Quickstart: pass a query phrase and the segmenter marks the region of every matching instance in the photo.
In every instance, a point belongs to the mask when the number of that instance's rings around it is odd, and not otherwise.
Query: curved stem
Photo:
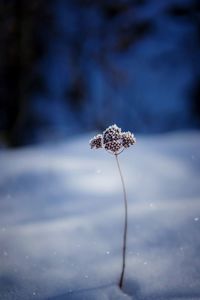
[[[124,274],[125,270],[126,258],[126,250],[127,232],[127,213],[128,209],[126,193],[125,185],[124,180],[120,166],[118,158],[118,157],[117,153],[115,156],[117,164],[118,169],[120,176],[121,181],[123,190],[124,200],[125,215],[124,224],[123,242],[122,255],[122,269],[120,279],[118,285],[120,289],[122,288],[123,284]]]

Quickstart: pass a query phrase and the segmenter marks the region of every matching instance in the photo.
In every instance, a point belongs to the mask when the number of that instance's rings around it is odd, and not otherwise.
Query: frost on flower
[[[127,148],[134,144],[136,141],[133,134],[129,131],[127,132],[123,132],[122,135],[122,144],[124,148]]]
[[[90,143],[91,149],[96,149],[103,148],[111,153],[116,155],[120,153],[126,148],[130,147],[131,145],[135,144],[136,141],[134,136],[130,131],[126,132],[122,132],[120,128],[115,124],[115,125],[110,126],[104,131],[102,135],[100,134],[99,134],[92,139],[91,138]]]
[[[113,125],[108,127],[103,133],[104,134],[99,134],[92,139],[90,141],[90,145],[91,149],[96,149],[103,148],[107,151],[115,156],[116,161],[121,180],[122,185],[123,189],[124,201],[125,217],[124,226],[122,254],[122,268],[120,278],[118,284],[119,288],[122,289],[123,285],[125,269],[126,252],[127,228],[127,220],[128,210],[125,185],[122,172],[120,166],[118,156],[123,150],[127,148],[136,143],[136,140],[134,136],[130,131],[126,132],[122,132],[120,128],[115,124]]]
[[[120,140],[121,136],[121,128],[120,128],[116,125],[111,125],[113,126],[109,126],[103,133],[103,143],[106,144],[110,142]]]
[[[98,134],[98,135],[91,139],[90,141],[90,145],[91,149],[95,148],[96,149],[102,148],[103,145],[102,144],[103,139],[101,134]]]

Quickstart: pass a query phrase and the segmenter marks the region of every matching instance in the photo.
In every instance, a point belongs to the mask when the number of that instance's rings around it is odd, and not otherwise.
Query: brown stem
[[[120,279],[118,285],[120,289],[122,289],[124,277],[125,268],[126,258],[126,250],[127,232],[127,213],[128,209],[126,193],[125,185],[123,176],[121,170],[117,154],[115,154],[115,156],[121,181],[123,190],[124,200],[125,213],[124,226],[123,240],[122,257],[122,269]]]

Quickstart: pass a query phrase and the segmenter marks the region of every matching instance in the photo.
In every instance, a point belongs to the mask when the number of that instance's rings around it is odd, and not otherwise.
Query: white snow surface
[[[57,300],[105,300],[109,299],[160,300],[200,300],[200,150],[200,133],[196,131],[189,131],[150,136],[136,136],[137,144],[120,155],[119,159],[126,183],[128,199],[128,244],[124,286],[122,291],[117,286],[121,270],[124,211],[122,189],[115,159],[104,150],[90,150],[88,143],[93,134],[76,138],[68,142],[51,146],[30,147],[14,150],[0,150],[0,300],[28,300],[34,299]]]

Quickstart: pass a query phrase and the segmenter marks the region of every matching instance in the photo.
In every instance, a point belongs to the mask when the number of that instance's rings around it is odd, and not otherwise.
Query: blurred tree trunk
[[[45,27],[46,23],[45,23],[48,10],[48,5],[41,0],[25,1],[27,0],[11,0],[9,1],[1,1],[0,7],[1,15],[1,26],[0,30],[1,52],[0,63],[2,83],[0,91],[0,113],[1,117],[0,124],[0,128],[1,132],[5,133],[7,141],[10,145],[16,145],[20,143],[22,126],[23,126],[24,118],[27,112],[27,106],[29,102],[29,98],[33,89],[40,89],[41,85],[39,75],[35,70],[35,62],[40,59],[43,53],[42,46],[40,42],[39,36],[42,25]]]

